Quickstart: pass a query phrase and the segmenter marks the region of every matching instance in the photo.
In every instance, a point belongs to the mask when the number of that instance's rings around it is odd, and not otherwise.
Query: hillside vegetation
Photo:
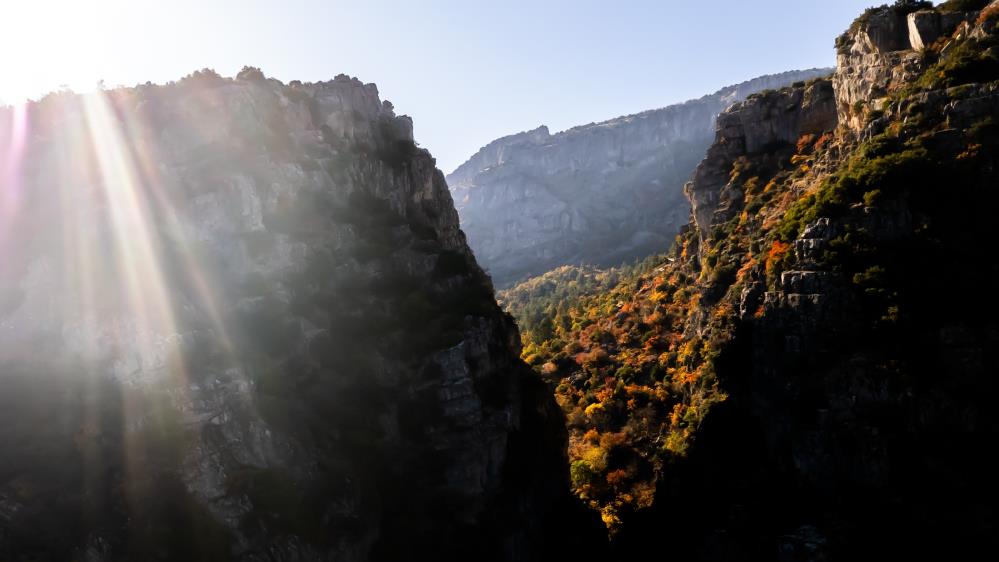
[[[721,559],[749,559],[777,548],[808,548],[854,556],[868,543],[887,548],[893,537],[909,541],[893,553],[946,548],[938,536],[965,537],[960,549],[987,541],[998,522],[984,507],[997,496],[989,471],[997,468],[977,446],[995,437],[997,420],[985,398],[995,392],[997,307],[987,292],[999,282],[999,252],[992,240],[999,156],[997,36],[998,10],[993,5],[913,58],[916,71],[890,85],[884,97],[859,105],[863,126],[854,131],[836,111],[831,84],[823,79],[757,95],[721,115],[717,140],[686,189],[694,208],[694,219],[668,253],[626,270],[559,269],[503,292],[502,301],[524,326],[524,357],[554,386],[570,430],[571,483],[577,495],[597,511],[626,552],[641,533],[658,529],[687,538],[692,559],[704,558],[702,547],[738,553]],[[849,43],[855,33],[873,33],[878,18],[894,17],[887,7],[870,11],[838,42]],[[852,54],[840,66],[870,62]],[[862,80],[843,73],[836,80]]]

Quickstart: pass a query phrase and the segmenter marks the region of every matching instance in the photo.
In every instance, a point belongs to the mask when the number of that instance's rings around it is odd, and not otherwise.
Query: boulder
[[[941,36],[941,18],[939,13],[934,10],[922,10],[908,15],[907,19],[910,47],[916,50],[922,50],[935,41]]]
[[[907,23],[910,47],[914,50],[921,51],[936,41],[940,38],[952,35],[961,23],[971,21],[977,16],[977,12],[939,12],[935,10],[923,10],[907,15]]]

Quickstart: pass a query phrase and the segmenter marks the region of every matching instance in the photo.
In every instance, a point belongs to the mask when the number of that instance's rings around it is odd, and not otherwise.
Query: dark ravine
[[[5,130],[25,130],[16,177],[21,197],[0,235],[4,259],[0,290],[0,560],[317,560],[551,560],[552,536],[571,538],[557,545],[558,554],[598,553],[603,542],[597,518],[583,512],[568,491],[565,423],[548,390],[520,360],[517,326],[495,304],[491,286],[466,245],[448,189],[430,154],[414,145],[411,121],[380,100],[376,87],[342,75],[329,82],[285,85],[249,68],[232,80],[204,70],[167,86],[147,85],[85,95],[53,94],[19,112],[0,111]]]
[[[477,258],[500,288],[568,263],[613,266],[665,250],[688,217],[689,206],[681,189],[713,140],[714,120],[723,109],[751,94],[830,74],[832,69],[813,69],[763,76],[684,103],[577,127],[552,135],[546,127],[497,139],[485,146],[447,177],[462,223]]]

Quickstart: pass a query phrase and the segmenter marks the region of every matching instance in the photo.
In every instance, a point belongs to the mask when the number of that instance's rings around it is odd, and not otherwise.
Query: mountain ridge
[[[488,144],[446,177],[473,250],[499,286],[562,264],[584,263],[607,266],[646,256],[667,245],[687,216],[681,188],[709,143],[715,116],[726,106],[753,92],[829,73],[823,68],[764,76],[722,89],[715,93],[682,103],[576,127],[552,135],[546,126],[500,138]]]
[[[549,139],[577,131],[584,131],[593,127],[606,126],[644,116],[703,101],[710,98],[718,97],[733,102],[751,93],[760,91],[759,84],[771,83],[770,79],[793,78],[801,77],[799,73],[811,74],[832,73],[834,68],[830,67],[826,68],[815,67],[809,69],[785,71],[778,73],[762,75],[740,83],[720,88],[713,93],[694,98],[657,108],[640,111],[582,125],[575,125],[552,134],[547,125],[540,125],[534,129],[514,133],[497,138],[481,148],[466,161],[446,175],[459,177],[458,169],[468,164],[478,155],[486,151],[493,146],[508,145],[520,140],[528,141],[539,136],[544,139]]]

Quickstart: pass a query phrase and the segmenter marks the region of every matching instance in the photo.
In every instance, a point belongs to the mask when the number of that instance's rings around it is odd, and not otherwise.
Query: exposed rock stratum
[[[753,93],[830,74],[832,69],[812,69],[760,77],[687,102],[574,128],[552,135],[546,126],[492,141],[446,177],[460,214],[462,227],[477,258],[500,287],[563,265],[583,263],[600,266],[612,266],[667,249],[681,226],[687,222],[689,207],[681,189],[713,140],[715,118],[723,109]]]

